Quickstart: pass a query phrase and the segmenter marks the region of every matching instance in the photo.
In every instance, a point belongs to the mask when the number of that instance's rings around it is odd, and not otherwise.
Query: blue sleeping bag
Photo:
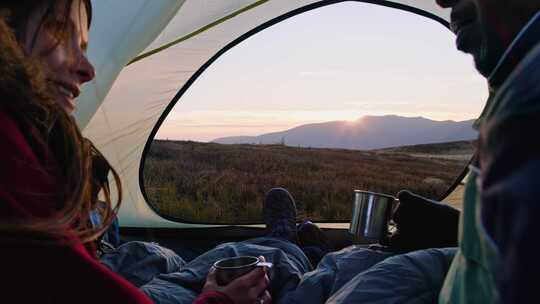
[[[164,304],[191,303],[200,291],[209,268],[215,260],[228,256],[251,255],[263,255],[274,264],[274,273],[270,289],[276,303],[308,303],[312,304],[323,303],[435,303],[456,249],[429,249],[395,256],[390,252],[371,250],[358,246],[351,246],[339,251],[328,254],[323,258],[316,269],[312,271],[308,261],[299,248],[287,242],[269,238],[260,238],[244,242],[223,244],[204,254],[187,264],[173,252],[154,243],[134,242],[126,243],[113,252],[105,254],[102,258],[102,263],[138,286],[157,303]]]
[[[389,258],[358,274],[328,299],[327,303],[337,304],[352,303],[368,303],[372,304],[383,303],[387,304],[398,303],[416,304],[425,303],[436,303],[447,272],[457,249],[452,247],[444,249],[428,249],[395,256]]]

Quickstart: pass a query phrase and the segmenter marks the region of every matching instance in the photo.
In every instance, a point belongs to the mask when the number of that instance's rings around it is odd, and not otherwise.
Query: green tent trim
[[[136,57],[129,62],[126,66],[128,66],[138,61],[162,51],[180,43],[197,35],[220,24],[241,14],[248,11],[271,0],[259,0],[254,3],[249,5],[234,12],[205,26],[195,31],[175,40],[155,49],[142,54]]]

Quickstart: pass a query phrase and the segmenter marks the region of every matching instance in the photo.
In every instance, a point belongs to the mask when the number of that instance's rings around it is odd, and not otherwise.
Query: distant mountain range
[[[420,117],[402,117],[394,115],[384,116],[366,116],[355,122],[335,121],[302,125],[283,131],[264,134],[257,136],[238,136],[217,138],[212,142],[224,144],[283,144],[290,146],[322,148],[337,148],[363,150],[368,150],[422,144],[447,142],[476,139],[477,133],[472,127],[474,120],[460,121],[436,121]]]

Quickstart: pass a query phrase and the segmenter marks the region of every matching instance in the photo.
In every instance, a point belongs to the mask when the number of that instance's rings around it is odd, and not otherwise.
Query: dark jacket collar
[[[488,81],[491,91],[496,91],[504,82],[519,63],[525,58],[528,53],[540,40],[540,12],[534,16],[518,35],[506,51],[492,73],[488,78]]]
[[[538,12],[524,27],[505,52],[491,74],[488,78],[489,92],[489,97],[483,110],[480,116],[473,125],[473,128],[478,129],[480,128],[486,118],[487,113],[493,105],[494,100],[498,90],[517,66],[540,41],[540,12]]]

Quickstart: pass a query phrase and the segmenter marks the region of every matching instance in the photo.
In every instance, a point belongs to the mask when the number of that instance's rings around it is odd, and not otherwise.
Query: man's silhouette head
[[[536,0],[435,0],[442,7],[451,8],[451,29],[457,35],[456,42],[457,48],[462,51],[473,55],[476,67],[480,73],[486,77],[490,75],[507,48],[516,37],[520,31],[527,23],[540,9],[540,1]]]

